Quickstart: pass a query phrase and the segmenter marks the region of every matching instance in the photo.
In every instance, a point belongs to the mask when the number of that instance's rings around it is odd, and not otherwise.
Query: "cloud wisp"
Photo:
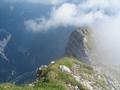
[[[98,1],[94,0],[93,1],[89,0],[85,1],[87,2],[78,3],[80,4],[70,3],[64,3],[57,7],[55,6],[53,6],[53,8],[49,17],[50,18],[46,17],[40,18],[28,20],[24,22],[25,25],[27,29],[35,31],[45,31],[51,28],[53,28],[61,26],[78,26],[86,24],[90,25],[89,24],[97,23],[95,22],[97,21],[104,20],[114,15],[118,14],[118,12],[116,11],[120,10],[119,8],[118,1],[119,0],[96,0]]]

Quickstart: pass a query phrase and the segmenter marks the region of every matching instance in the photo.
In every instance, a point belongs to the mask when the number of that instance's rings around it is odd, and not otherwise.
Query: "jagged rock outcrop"
[[[101,55],[99,54],[99,50],[96,49],[96,45],[94,43],[95,38],[93,38],[92,30],[91,28],[87,26],[84,26],[75,31],[71,33],[67,46],[66,45],[65,56],[67,56],[77,58],[79,60],[85,63],[90,64],[94,67],[96,71],[98,71],[100,75],[104,75],[103,76],[102,78],[105,79],[106,83],[107,81],[107,85],[111,88],[109,89],[106,89],[108,90],[120,90],[120,79],[118,79],[118,78],[120,74],[120,72],[115,70],[116,69],[112,69],[110,66],[106,65],[100,61],[96,59],[99,59]],[[103,89],[98,89],[97,90],[107,90]],[[92,90],[92,89],[90,89],[88,90]],[[96,89],[93,89],[94,90],[96,90]],[[95,78],[94,76],[93,78]],[[85,84],[87,84],[86,82]]]
[[[89,38],[89,35],[90,31],[89,33],[90,28],[86,26],[84,26],[79,28],[78,29],[78,30],[73,31],[70,36],[69,39],[68,43],[65,50],[65,56],[74,57],[82,61],[82,62],[89,63],[90,63],[88,55],[88,48],[87,44],[88,46],[87,42],[88,44],[87,38]]]

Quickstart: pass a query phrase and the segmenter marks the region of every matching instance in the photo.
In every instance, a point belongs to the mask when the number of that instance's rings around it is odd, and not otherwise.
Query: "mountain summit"
[[[86,26],[82,26],[84,27],[81,27],[76,30],[72,32],[69,38],[68,44],[67,44],[65,52],[65,56],[74,57],[78,59],[79,61],[79,58],[82,62],[86,63],[90,63],[90,60],[88,54],[88,45],[89,41],[88,43],[88,38],[91,38],[89,37],[90,31],[90,29]]]

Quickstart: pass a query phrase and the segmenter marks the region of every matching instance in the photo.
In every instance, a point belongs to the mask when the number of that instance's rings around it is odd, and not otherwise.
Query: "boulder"
[[[70,67],[69,69],[68,67],[64,65],[60,65],[59,67],[62,72],[66,72],[71,73]]]

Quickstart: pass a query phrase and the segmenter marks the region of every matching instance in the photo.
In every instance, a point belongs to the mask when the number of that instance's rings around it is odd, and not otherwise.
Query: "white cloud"
[[[47,29],[48,25],[46,25],[47,24],[47,21],[43,18],[43,19],[40,18],[40,19],[38,18],[38,19],[33,20],[31,19],[31,20],[28,20],[24,22],[24,24],[26,27],[27,30],[32,30],[32,31],[35,31],[35,32],[40,30],[40,31],[44,31],[46,27]],[[43,27],[45,28],[43,29]],[[45,26],[45,27],[44,26]],[[46,26],[47,26],[47,27]]]
[[[65,2],[69,0],[6,0],[5,1],[14,3],[12,2],[23,2],[37,4],[43,4],[50,5],[48,4],[53,5],[57,5]]]
[[[120,1],[118,0],[87,0],[86,4],[90,7],[98,6],[102,8],[107,8],[105,7],[109,8],[112,8],[113,6],[118,7],[119,7],[119,5]]]
[[[63,4],[58,7],[54,7],[49,18],[41,18],[43,19],[38,18],[34,20],[28,20],[24,22],[25,25],[27,29],[35,31],[42,31],[46,30],[45,31],[49,29],[50,28],[54,28],[60,26],[79,26],[85,24],[90,24],[97,20],[102,19],[104,19],[108,17],[109,16],[105,15],[103,10],[100,10],[93,12],[94,11],[86,12],[87,11],[82,9],[84,9],[84,6],[81,6],[84,4],[78,4],[78,5],[71,3],[65,3]]]
[[[94,34],[92,35],[94,35],[95,43],[96,46],[95,53],[97,53],[96,50],[97,49],[99,53],[98,57],[98,61],[99,60],[103,62],[109,64],[107,63],[112,64],[120,64],[120,54],[119,56],[120,50],[120,38],[119,40],[120,36],[120,22],[119,24],[120,18],[120,14],[118,14],[118,15],[110,17],[109,18],[105,20],[101,20],[101,22],[97,22],[92,25]]]
[[[119,13],[120,9],[120,5],[119,7],[120,1],[118,0],[87,0],[83,2],[78,4],[72,3],[64,3],[62,4],[58,7],[56,7],[54,6],[52,11],[51,12],[50,16],[46,18],[45,17],[41,19],[39,18],[38,18],[34,20],[29,20],[25,21],[25,24],[26,28],[34,31],[45,31],[49,29],[50,28],[54,28],[60,26],[79,26],[85,24],[91,24],[97,22],[95,21],[100,21],[108,18]]]

